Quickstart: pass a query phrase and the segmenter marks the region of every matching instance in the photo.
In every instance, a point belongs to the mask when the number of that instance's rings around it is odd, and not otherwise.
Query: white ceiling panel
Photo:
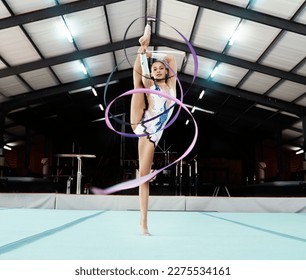
[[[285,81],[283,82],[269,93],[269,96],[272,97],[286,101],[291,102],[293,101],[300,96],[305,93],[306,88],[305,85],[300,84],[290,81]]]
[[[302,121],[300,121],[296,122],[296,123],[291,126],[298,129],[302,129],[303,125]]]
[[[239,24],[240,18],[235,17],[217,12],[205,9],[206,10],[201,10],[202,15],[197,23],[195,30],[196,35],[192,42],[194,46],[216,51],[221,52],[223,51],[228,41],[232,35]]]
[[[295,19],[295,21],[303,24],[306,24],[306,8],[305,6],[303,10]]]
[[[250,21],[243,21],[239,27],[239,31],[238,35],[233,44],[229,49],[228,54],[237,57],[245,59],[249,61],[257,61],[258,59],[278,34],[280,30],[276,28]]]
[[[107,12],[110,26],[110,30],[112,35],[112,41],[114,42],[123,40],[125,32],[130,24],[132,24],[126,37],[127,39],[135,37],[140,37],[144,30],[144,23],[145,1],[139,0],[130,0],[128,5],[124,5],[124,3],[120,2],[113,4],[107,6]],[[135,20],[135,23],[131,23]]]
[[[288,71],[290,70],[303,59],[305,58],[306,42],[306,37],[299,34],[294,33],[290,32],[285,32],[285,34],[278,43],[269,53],[262,61],[262,64],[274,67],[280,69]]]
[[[260,94],[263,94],[271,88],[274,84],[280,80],[280,78],[275,77],[264,74],[257,72],[252,72],[240,87],[241,89]]]
[[[297,101],[296,104],[303,106],[306,106],[306,96],[302,98]],[[304,92],[306,95],[306,89],[305,87],[305,92]]]
[[[271,15],[287,19],[290,19],[298,9],[300,6],[304,1],[305,0],[256,0],[258,1],[254,1],[252,8],[254,10]]]
[[[213,78],[213,81],[225,84],[231,86],[235,87],[247,72],[249,70],[243,68],[223,63],[218,64],[218,70],[216,74]]]
[[[107,25],[106,18],[104,11],[102,7],[91,9],[75,13],[69,14],[64,17],[68,27],[79,49],[84,49],[98,46],[103,45],[110,43],[110,38]]]
[[[298,68],[298,69],[294,72],[298,74],[306,77],[306,61],[303,65]]]
[[[19,27],[14,27],[6,29],[0,30],[0,53],[3,58],[12,66],[40,59],[40,57],[34,48],[25,35]]]
[[[118,68],[118,70],[123,70],[131,68],[133,65],[137,55],[138,47],[134,47],[130,48],[127,48],[126,51],[126,55],[125,52],[123,50],[117,51],[115,53],[116,61]],[[114,66],[115,68],[115,65]]]
[[[14,13],[15,14],[21,14],[25,13],[42,9],[56,5],[54,0],[43,0],[45,1],[37,0],[25,0],[27,1],[6,0],[6,2],[7,2]]]
[[[86,60],[85,58],[85,63],[87,66],[89,70],[89,74],[92,76],[96,76],[101,75],[112,72],[115,66],[114,58],[112,53],[106,53],[108,54],[104,54],[87,58]]]
[[[63,20],[60,16],[48,19],[39,21],[31,23],[25,25],[25,29],[26,29],[29,35],[35,43],[44,57],[47,58],[52,57],[58,55],[69,53],[75,51],[75,48],[72,43],[69,42],[64,33],[63,29],[65,25]]]
[[[3,69],[8,67],[3,63],[3,62],[0,57],[0,69]]]
[[[10,13],[6,8],[2,2],[0,2],[0,19],[3,18],[9,17],[11,15]]]
[[[194,59],[192,55],[190,54],[187,55],[187,60],[185,65],[184,68],[184,73],[189,74],[187,75],[193,76],[194,74],[194,68],[195,64],[194,63]],[[215,63],[211,65],[211,69],[212,69],[214,64],[216,63],[214,62]],[[201,57],[197,57],[198,61],[200,58]],[[200,71],[200,69],[197,70]]]
[[[300,136],[300,133],[290,129],[286,129],[282,131],[282,135],[283,139],[288,140],[296,138]]]
[[[7,97],[17,95],[23,93],[25,93],[29,91],[27,87],[21,81],[17,76],[10,76],[8,77],[0,78],[0,92]]]
[[[75,61],[74,61],[67,63],[60,64],[58,65],[52,66],[52,68],[62,83],[67,83],[86,78],[86,76],[82,71],[81,65],[79,60]]]
[[[195,6],[188,4],[172,0],[167,1],[161,1],[161,14],[160,19],[166,23],[159,22],[159,33],[162,37],[166,37],[180,42],[184,42],[184,39],[172,28],[179,29],[180,34],[181,32],[189,41],[191,33],[193,28],[193,24],[198,10]],[[172,26],[173,28],[169,27]],[[181,23],[184,22],[184,24]]]
[[[198,77],[206,79],[208,78],[214,68],[216,64],[216,61],[202,57],[198,57],[198,62],[199,66],[198,71]],[[194,66],[193,64],[191,65],[187,65],[185,69],[185,72],[191,75],[193,75],[194,71]]]
[[[186,53],[181,51],[177,51],[177,50],[165,47],[157,47],[156,50],[166,54],[168,53],[173,55],[175,57],[177,64],[178,71],[182,70],[181,69],[182,64],[183,65],[186,54]]]
[[[54,76],[49,68],[42,68],[42,69],[31,71],[24,73],[21,74],[21,76],[34,90],[38,90],[41,89],[58,85],[58,83]]]

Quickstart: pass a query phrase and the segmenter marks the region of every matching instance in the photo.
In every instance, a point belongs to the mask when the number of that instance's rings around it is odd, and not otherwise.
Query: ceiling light
[[[215,114],[215,112],[208,110],[206,110],[196,106],[192,106],[188,104],[185,104],[186,107],[191,108],[192,108],[192,112],[194,112],[196,110],[206,113],[211,114]]]
[[[88,75],[86,74],[88,73],[86,68],[82,62],[80,62],[80,67],[84,74],[84,75]]]
[[[63,33],[66,37],[70,43],[73,43],[73,37],[70,31],[66,25],[64,25],[63,28]]]
[[[104,112],[104,109],[102,105],[100,103],[99,106],[102,112],[103,110]]]
[[[202,90],[199,96],[199,99],[202,99],[205,93],[205,90]]]
[[[189,119],[187,119],[185,123],[185,125],[188,125],[189,123]]]
[[[13,149],[9,146],[5,145],[4,146],[3,148],[7,150],[11,150]]]
[[[93,96],[97,96],[98,95],[96,90],[93,86],[91,89],[93,94],[95,95]]]
[[[305,152],[303,151],[305,150],[301,149],[297,151],[296,150],[296,154],[301,154]]]
[[[109,85],[119,83],[119,80],[114,80],[107,83],[104,83],[95,85],[96,88],[102,87],[106,87],[104,86]]]
[[[210,76],[212,79],[214,77],[218,70],[218,66],[216,66],[213,70]]]
[[[240,28],[238,27],[234,32],[230,39],[228,44],[231,46],[232,46],[235,41],[238,37],[240,32]]]
[[[7,143],[6,146],[10,148],[23,144],[23,141],[19,140],[18,141],[12,142]]]
[[[87,87],[81,88],[74,90],[69,91],[68,93],[71,94],[78,93],[83,91],[87,91],[92,89],[93,88],[89,86]]]
[[[260,104],[257,104],[254,106],[262,109],[271,111],[276,112],[279,110],[277,109],[265,106]]]

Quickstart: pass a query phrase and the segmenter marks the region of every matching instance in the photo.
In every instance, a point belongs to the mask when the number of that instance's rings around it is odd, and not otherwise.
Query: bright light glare
[[[73,43],[73,37],[67,26],[65,26],[67,25],[63,26],[63,33],[66,37],[70,43]]]
[[[96,89],[92,87],[92,89],[91,89],[95,97],[96,96],[98,95]]]
[[[87,70],[83,63],[81,61],[80,63],[80,67],[84,74],[85,75],[87,75]]]
[[[216,66],[213,70],[211,74],[211,78],[213,78],[216,74],[218,70],[218,66]]]
[[[205,90],[202,90],[199,96],[199,99],[202,99],[205,93]]]

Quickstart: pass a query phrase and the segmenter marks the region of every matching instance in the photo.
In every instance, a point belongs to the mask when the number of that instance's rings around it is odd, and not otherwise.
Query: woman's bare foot
[[[139,42],[141,46],[145,49],[147,49],[150,43],[151,31],[151,27],[148,23],[145,28],[143,36],[139,39]]]
[[[144,236],[151,236],[151,235],[147,227],[141,227],[142,232]]]
[[[148,227],[146,222],[141,222],[140,224],[141,230],[144,236],[151,236],[150,231],[149,233]]]

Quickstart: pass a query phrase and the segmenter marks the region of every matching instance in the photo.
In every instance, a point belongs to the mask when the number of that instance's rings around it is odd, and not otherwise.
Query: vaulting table
[[[81,180],[82,174],[81,172],[82,158],[96,158],[96,156],[95,155],[85,154],[58,154],[55,156],[60,157],[64,157],[77,158],[78,162],[77,177],[77,183],[76,190],[76,194],[80,194],[81,192]]]

